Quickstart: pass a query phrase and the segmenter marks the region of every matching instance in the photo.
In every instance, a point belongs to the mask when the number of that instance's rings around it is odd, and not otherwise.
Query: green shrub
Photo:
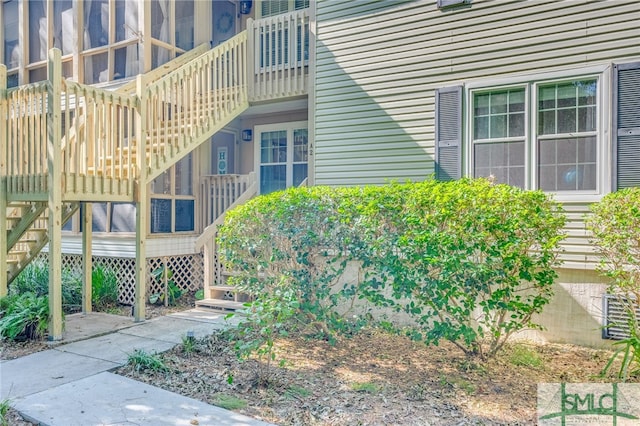
[[[173,276],[173,272],[170,268],[161,267],[153,271],[151,274],[155,281],[163,286],[163,290],[157,293],[151,294],[148,301],[152,304],[165,304],[165,306],[174,305],[178,299],[182,296],[182,291],[172,278]],[[166,291],[164,287],[166,281]]]
[[[112,270],[101,265],[96,265],[92,271],[92,305],[95,310],[107,310],[118,304],[118,282],[116,273]]]
[[[48,297],[44,296],[38,296],[33,293],[28,292],[20,295],[12,295],[0,300],[0,338],[13,340],[34,339],[42,338],[46,334],[49,317],[49,308]]]
[[[558,245],[565,219],[559,208],[541,191],[525,191],[506,185],[494,185],[484,179],[464,180],[442,183],[431,181],[416,185],[405,205],[405,210],[394,224],[397,228],[396,250],[384,256],[384,267],[392,278],[393,297],[392,304],[410,315],[420,326],[417,337],[436,345],[442,338],[451,341],[466,353],[482,357],[494,355],[515,331],[536,326],[532,321],[533,315],[541,312],[552,296]]]
[[[630,329],[630,337],[615,344],[619,347],[604,369],[605,374],[611,369],[619,355],[623,355],[617,375],[620,379],[625,379],[640,372],[640,325],[635,314],[640,308],[640,188],[630,188],[606,195],[599,203],[591,205],[592,214],[587,220],[587,225],[593,235],[593,241],[603,256],[598,268],[601,273],[610,279],[608,292],[616,296],[619,303],[624,307],[626,324],[619,324]]]
[[[9,294],[22,294],[28,292],[33,293],[38,296],[44,296],[48,295],[49,278],[49,266],[45,261],[35,260],[28,265],[16,278],[9,287]],[[76,311],[81,305],[82,301],[82,281],[80,276],[67,269],[62,269],[62,304],[66,312]]]
[[[363,299],[374,305],[408,313],[416,324],[410,336],[435,345],[442,339],[450,340],[467,353],[483,357],[493,355],[515,331],[534,326],[532,316],[541,311],[552,295],[551,286],[555,278],[556,254],[564,220],[561,209],[541,192],[524,191],[504,185],[493,185],[488,180],[464,180],[444,183],[431,181],[415,184],[391,184],[383,186],[355,188],[295,188],[256,198],[228,213],[224,224],[220,229],[218,242],[224,267],[235,272],[232,282],[256,298],[254,305],[274,306],[273,299],[291,293],[299,303],[290,320],[306,325],[325,337],[356,331],[368,321],[369,313],[357,310],[356,300]],[[358,278],[337,286],[349,263],[359,265]]]

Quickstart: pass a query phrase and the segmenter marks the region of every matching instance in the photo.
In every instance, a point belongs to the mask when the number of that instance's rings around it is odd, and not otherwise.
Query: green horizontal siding
[[[470,6],[438,11],[435,1],[360,1],[318,1],[317,6],[315,133],[316,149],[315,174],[317,184],[350,185],[385,182],[390,179],[422,180],[433,173],[434,107],[434,92],[436,88],[487,79],[575,68],[604,63],[640,55],[640,8],[635,0],[620,0],[604,2],[584,1],[491,1],[473,0]]]

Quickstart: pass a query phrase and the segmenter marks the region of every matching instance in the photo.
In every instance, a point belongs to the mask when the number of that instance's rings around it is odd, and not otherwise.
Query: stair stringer
[[[13,244],[9,246],[8,254],[12,259],[8,266],[7,284],[11,283],[37,256],[47,244],[49,242],[48,231],[34,226],[37,221],[48,221],[48,209],[45,203],[38,203],[38,205],[45,204],[44,208],[42,208],[39,215],[35,216],[32,214],[21,219],[19,227],[24,229],[19,237]],[[62,224],[67,222],[79,208],[79,203],[76,202],[72,203],[63,203]],[[27,249],[18,251],[14,250],[22,242]],[[34,238],[30,233],[35,233],[38,238]],[[9,231],[9,235],[13,234],[13,229]],[[24,219],[25,223],[21,223]]]

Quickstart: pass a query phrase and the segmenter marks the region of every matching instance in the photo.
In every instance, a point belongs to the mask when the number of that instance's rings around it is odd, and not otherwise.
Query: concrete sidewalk
[[[12,360],[0,361],[0,401],[7,399],[27,420],[44,425],[56,426],[131,425],[185,425],[258,426],[266,423],[109,372],[127,362],[128,354],[139,348],[149,353],[166,351],[180,343],[189,330],[197,339],[229,325],[222,314],[194,309],[134,324],[130,319],[103,314],[92,314],[68,320],[65,341],[71,341],[48,350]]]

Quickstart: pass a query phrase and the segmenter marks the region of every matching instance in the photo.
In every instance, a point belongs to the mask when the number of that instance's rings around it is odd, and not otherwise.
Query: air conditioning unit
[[[609,294],[603,294],[603,321],[602,338],[604,339],[621,340],[630,337],[628,319],[625,310],[625,298],[619,295]],[[636,308],[636,319],[640,320],[640,309]]]

